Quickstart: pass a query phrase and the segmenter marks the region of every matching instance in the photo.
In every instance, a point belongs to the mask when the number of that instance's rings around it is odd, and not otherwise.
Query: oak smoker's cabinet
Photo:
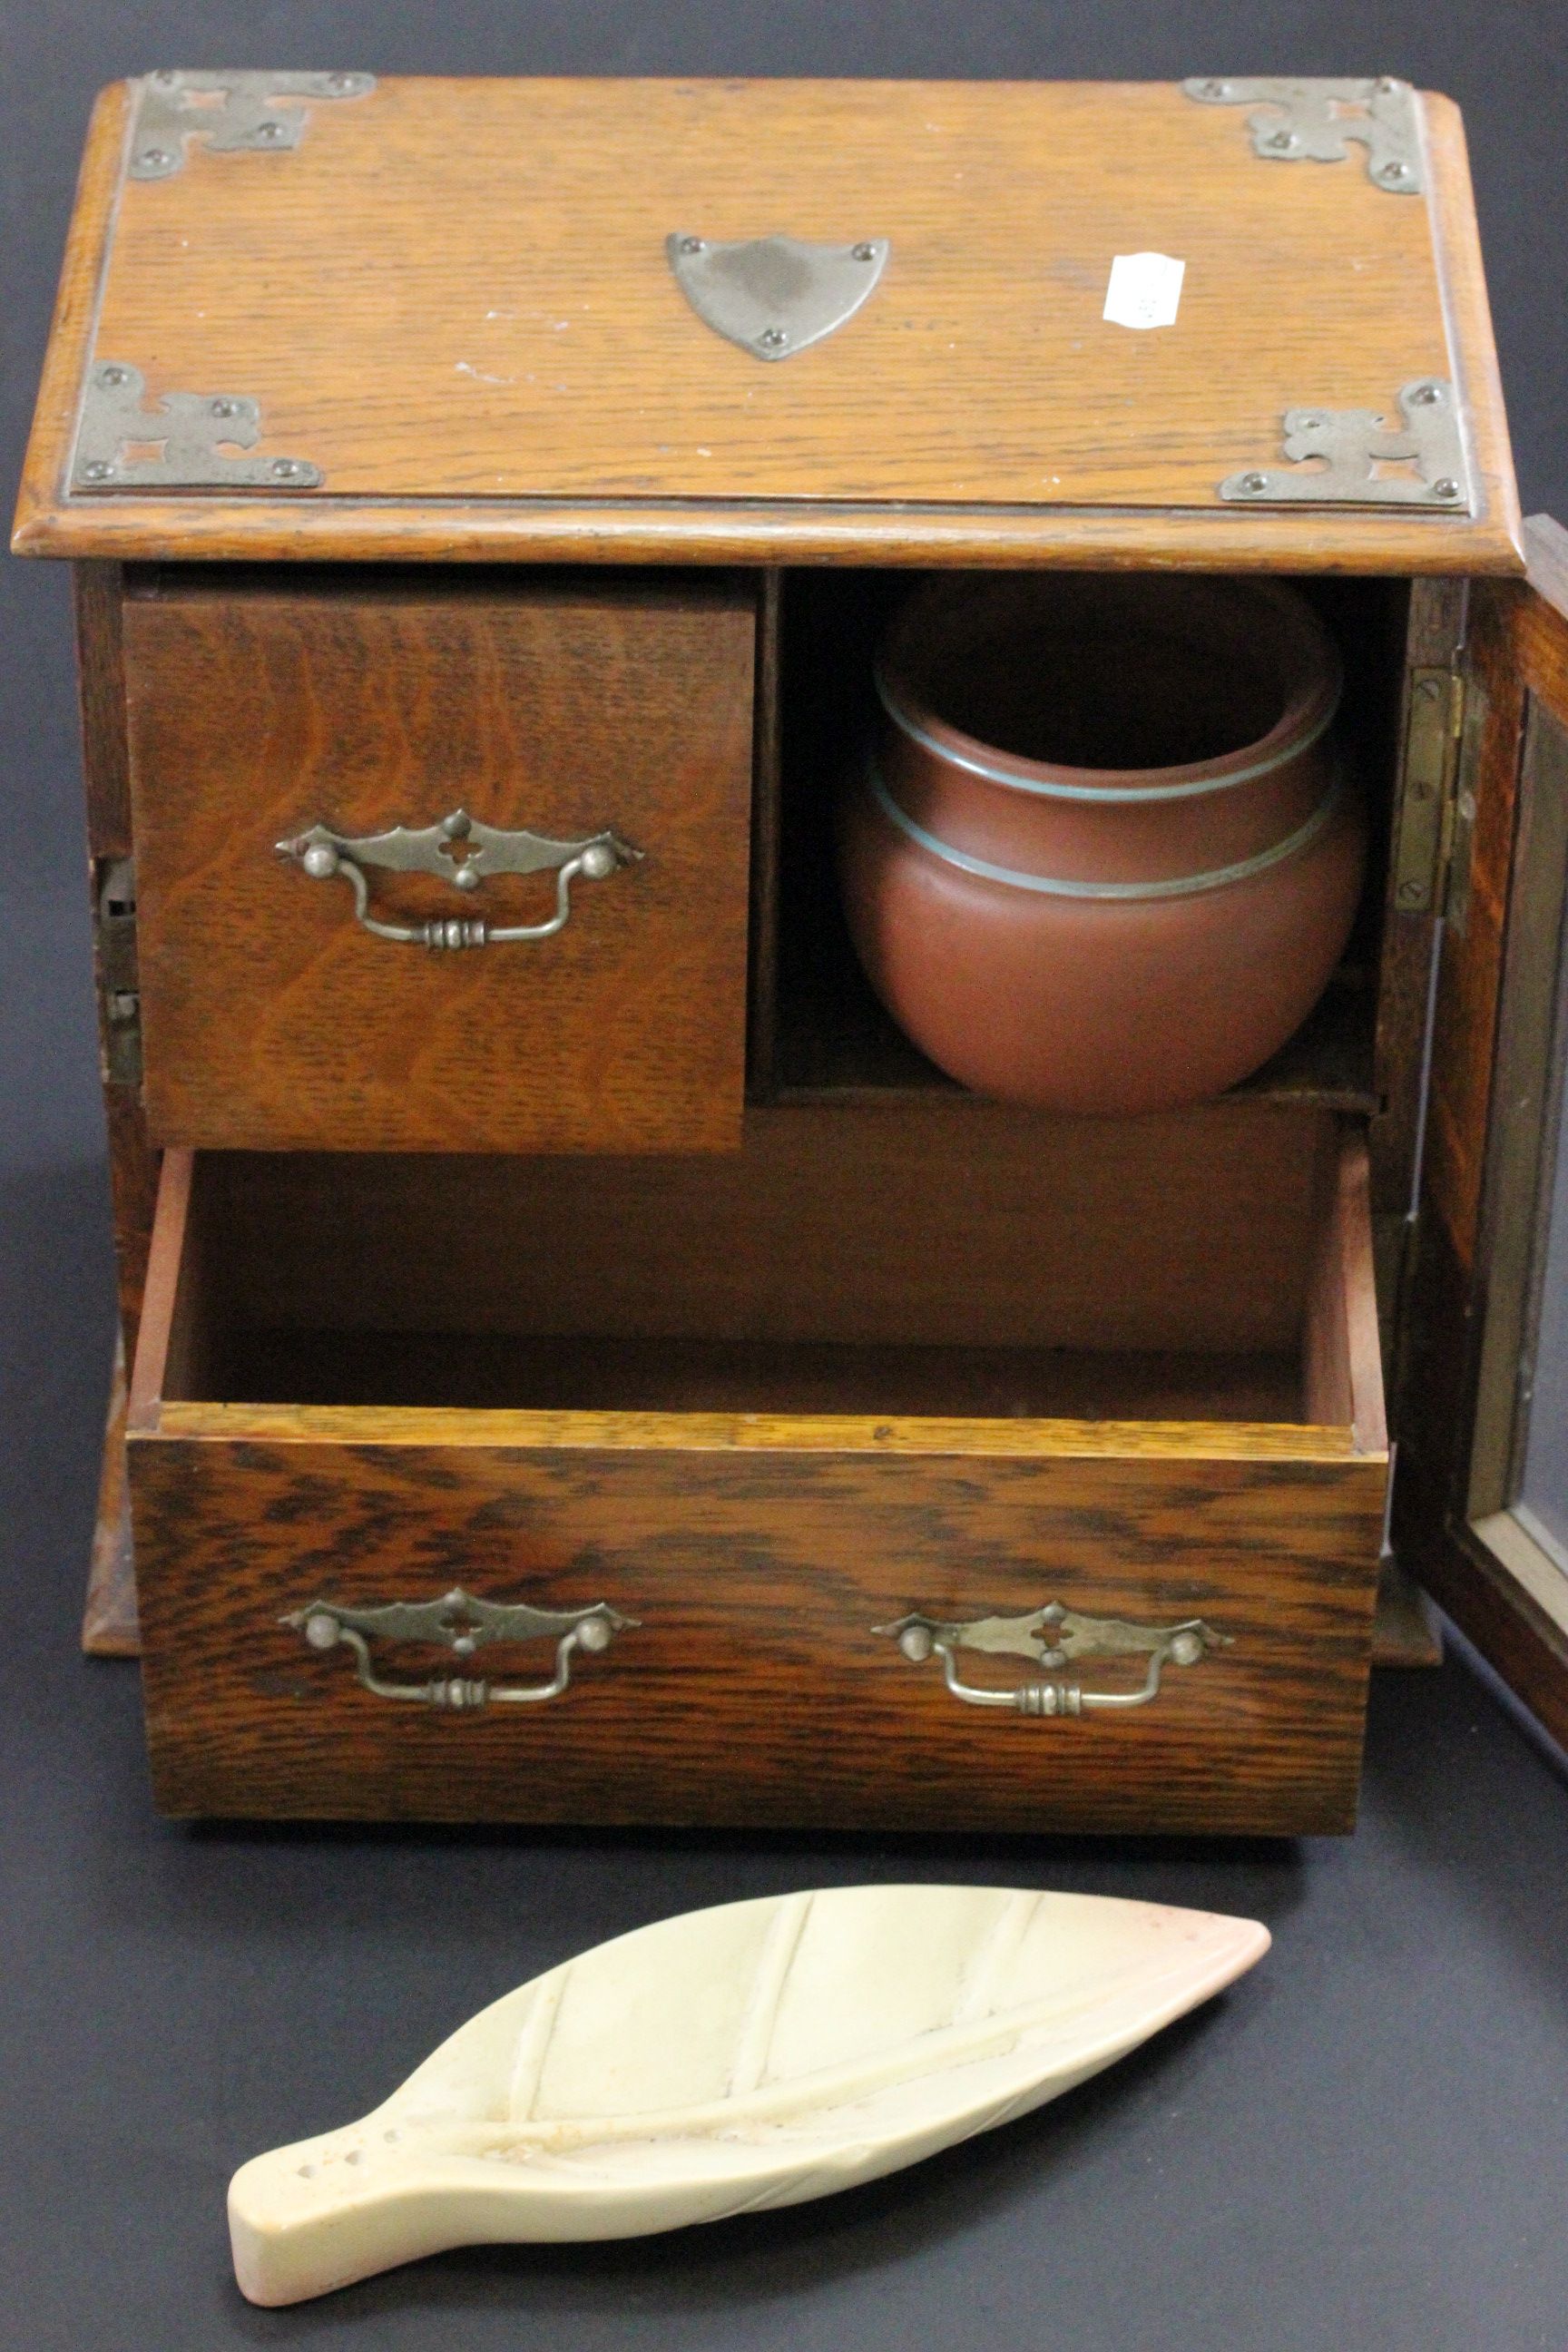
[[[1401,83],[1203,80],[1171,86],[436,80],[163,72],[106,91],[93,118],[16,540],[77,563],[100,999],[131,1401],[110,1432],[91,1638],[122,1644],[132,1551],[156,1799],[170,1812],[1263,1832],[1344,1829],[1352,1821],[1394,1428],[1393,1544],[1559,1729],[1568,1610],[1509,1515],[1551,1097],[1568,772],[1568,541],[1518,521],[1458,114]],[[918,572],[1037,566],[1274,572],[1311,596],[1344,656],[1346,739],[1374,812],[1372,875],[1347,959],[1306,1028],[1247,1085],[1184,1114],[1098,1122],[1006,1110],[948,1084],[888,1024],[856,967],[833,888],[831,803],[860,736],[879,628]]]

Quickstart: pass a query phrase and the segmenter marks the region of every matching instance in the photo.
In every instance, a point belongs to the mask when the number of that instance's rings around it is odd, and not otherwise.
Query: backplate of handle
[[[364,929],[383,940],[444,950],[542,940],[562,931],[571,914],[571,885],[579,878],[601,882],[644,855],[611,828],[580,839],[563,841],[525,830],[507,831],[489,826],[459,808],[434,824],[412,830],[400,824],[376,835],[346,837],[321,823],[274,845],[279,856],[298,865],[311,880],[347,879],[353,894],[355,917]],[[394,924],[372,914],[367,868],[435,876],[469,897],[492,876],[553,871],[557,877],[554,912],[537,924],[496,926],[480,918],[439,918],[416,924]]]
[[[1217,1649],[1230,1646],[1230,1639],[1196,1618],[1162,1626],[1085,1616],[1054,1601],[1037,1611],[1019,1617],[990,1616],[964,1622],[938,1620],[918,1611],[872,1631],[894,1636],[902,1655],[915,1665],[940,1656],[946,1687],[961,1703],[984,1708],[1003,1709],[1032,1717],[1077,1717],[1098,1712],[1123,1713],[1147,1706],[1158,1696],[1164,1666],[1190,1667]],[[1011,1686],[990,1686],[968,1681],[959,1670],[957,1653],[966,1651],[1020,1656],[1048,1671]],[[1143,1683],[1132,1691],[1086,1688],[1077,1675],[1061,1671],[1081,1658],[1131,1656],[1146,1659]]]
[[[567,1611],[543,1610],[526,1603],[496,1603],[479,1599],[458,1587],[435,1601],[394,1602],[356,1609],[324,1599],[312,1600],[279,1621],[299,1632],[310,1648],[322,1654],[342,1645],[352,1655],[358,1684],[376,1697],[419,1704],[447,1712],[478,1711],[493,1705],[527,1705],[558,1697],[569,1688],[575,1656],[603,1654],[617,1633],[636,1629],[638,1622],[602,1602]],[[554,1670],[547,1680],[528,1684],[496,1683],[459,1674],[436,1676],[421,1682],[392,1678],[378,1669],[371,1646],[375,1641],[438,1643],[464,1661],[488,1643],[552,1638],[555,1641]]]

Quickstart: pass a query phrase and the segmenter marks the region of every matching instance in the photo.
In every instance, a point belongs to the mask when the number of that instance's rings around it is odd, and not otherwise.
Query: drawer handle
[[[523,830],[507,832],[490,827],[460,808],[437,823],[417,830],[398,826],[370,836],[345,837],[321,824],[274,845],[279,856],[298,864],[312,880],[345,877],[353,891],[356,918],[365,929],[380,939],[440,950],[542,940],[561,932],[571,913],[570,889],[574,879],[603,880],[643,856],[612,829],[576,841],[557,840]],[[436,876],[468,895],[493,875],[557,871],[555,914],[535,925],[493,927],[482,919],[437,919],[412,925],[392,924],[372,916],[366,867]]]
[[[321,1653],[342,1644],[353,1654],[358,1683],[379,1697],[415,1702],[445,1711],[475,1711],[492,1704],[528,1704],[553,1698],[568,1689],[574,1654],[602,1654],[617,1633],[635,1629],[638,1622],[602,1602],[574,1611],[549,1611],[524,1603],[499,1604],[477,1599],[458,1587],[438,1600],[422,1603],[395,1602],[357,1610],[318,1599],[279,1621],[300,1632],[310,1647]],[[555,1667],[550,1681],[526,1685],[498,1685],[459,1675],[438,1676],[423,1683],[388,1681],[375,1672],[369,1645],[375,1639],[443,1643],[462,1660],[492,1642],[529,1640],[547,1636],[556,1637]]]
[[[1013,1618],[987,1617],[963,1623],[937,1621],[918,1611],[872,1631],[894,1636],[903,1655],[916,1664],[939,1654],[948,1689],[966,1705],[1011,1710],[1030,1717],[1079,1716],[1091,1711],[1124,1711],[1146,1705],[1157,1696],[1164,1664],[1189,1666],[1232,1641],[1197,1618],[1163,1628],[1079,1614],[1054,1601],[1030,1614]],[[1022,1656],[1049,1672],[1013,1688],[989,1688],[962,1680],[954,1655],[960,1649]],[[1132,1692],[1084,1690],[1078,1679],[1057,1671],[1084,1657],[1145,1655],[1149,1663],[1143,1685]]]

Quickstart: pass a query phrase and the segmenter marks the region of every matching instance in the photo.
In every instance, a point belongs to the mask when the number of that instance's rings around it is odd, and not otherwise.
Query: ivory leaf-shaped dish
[[[471,2242],[589,2240],[638,2234],[808,2200],[886,2174],[1046,2102],[1086,2079],[1238,1977],[1268,1949],[1268,1931],[1253,1922],[1136,1901],[975,1887],[866,1885],[752,1900],[672,1917],[598,1947],[501,1998],[453,2035],[364,2120],[254,2158],[234,2176],[227,2202],[237,2279],[252,2302],[278,2305],[324,2293],[415,2258]]]

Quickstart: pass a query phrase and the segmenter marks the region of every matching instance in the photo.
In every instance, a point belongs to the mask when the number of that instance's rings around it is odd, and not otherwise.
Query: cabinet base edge
[[[81,1633],[81,1650],[89,1656],[138,1657],[141,1648],[126,1460],[127,1384],[123,1341],[116,1344],[106,1423],[100,1479]]]

